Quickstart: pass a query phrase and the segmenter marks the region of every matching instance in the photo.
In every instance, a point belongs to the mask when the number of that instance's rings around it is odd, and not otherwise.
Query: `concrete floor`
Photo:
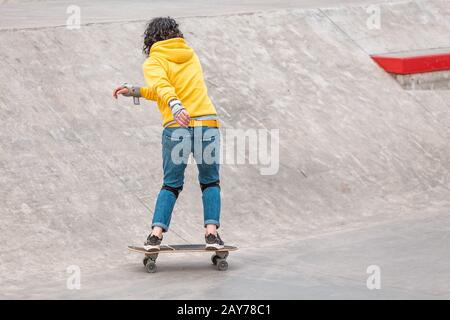
[[[381,29],[367,29],[367,7],[372,1],[245,1],[222,1],[220,6],[211,6],[209,1],[191,1],[156,1],[145,7],[142,1],[125,2],[113,1],[74,1],[83,8],[81,30],[64,29],[67,1],[0,1],[0,71],[3,76],[0,100],[0,207],[1,298],[97,298],[152,299],[159,298],[238,299],[261,298],[450,299],[450,91],[406,91],[369,58],[371,53],[450,48],[450,0],[381,1]],[[143,28],[149,16],[171,13],[179,18],[180,26],[201,59],[209,92],[221,116],[223,133],[230,128],[280,130],[279,169],[276,175],[261,176],[262,164],[223,164],[222,169],[223,216],[221,233],[226,242],[241,247],[229,257],[230,268],[226,273],[214,270],[207,254],[160,256],[157,274],[146,274],[139,255],[127,251],[127,245],[142,243],[148,232],[154,201],[161,184],[160,117],[153,103],[146,102],[134,107],[128,99],[111,100],[111,88],[125,81],[142,84],[140,47]],[[201,201],[194,167],[188,167],[185,188],[178,201],[166,243],[197,243],[202,240]],[[67,290],[67,266],[81,267],[81,290]],[[367,267],[374,265],[381,267],[381,290],[367,289]]]
[[[31,286],[3,293],[3,298],[96,299],[300,299],[450,299],[450,248],[449,244],[450,218],[448,214],[441,214],[434,217],[382,224],[356,230],[321,235],[288,243],[267,244],[263,246],[245,247],[228,258],[230,265],[228,272],[219,272],[211,265],[208,254],[161,255],[157,262],[159,268],[157,273],[148,275],[141,263],[142,255],[132,254],[135,261],[127,263],[112,260],[113,268],[86,274],[81,270],[81,289],[68,291],[65,280],[42,283],[35,283]],[[368,277],[367,268],[375,264],[381,269],[381,288],[369,290],[366,283]]]

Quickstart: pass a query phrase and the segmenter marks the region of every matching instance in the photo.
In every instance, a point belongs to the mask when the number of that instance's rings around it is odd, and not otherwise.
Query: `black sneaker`
[[[160,245],[162,241],[162,237],[160,238],[159,238],[155,235],[150,234],[147,239],[147,240],[144,244],[144,249],[148,251],[159,251],[160,249]]]
[[[218,233],[215,235],[211,233],[206,236],[205,235],[206,247],[204,247],[208,250],[215,250],[224,248],[224,243],[221,239]]]

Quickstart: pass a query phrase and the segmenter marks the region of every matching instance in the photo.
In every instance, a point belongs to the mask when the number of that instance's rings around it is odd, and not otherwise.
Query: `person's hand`
[[[190,121],[190,117],[186,109],[182,109],[176,114],[174,118],[177,123],[181,126],[184,127],[188,127]]]
[[[118,95],[123,94],[121,95],[128,94],[129,94],[129,89],[123,86],[120,86],[115,89],[114,88],[113,95],[113,96],[116,100],[118,97]]]

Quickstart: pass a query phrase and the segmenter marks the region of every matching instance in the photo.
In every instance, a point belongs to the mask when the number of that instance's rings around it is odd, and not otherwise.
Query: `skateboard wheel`
[[[217,265],[217,260],[219,257],[218,256],[214,254],[214,255],[211,256],[211,260],[214,265]]]
[[[148,259],[145,266],[148,273],[155,273],[157,268],[155,262],[149,259]]]
[[[217,267],[219,271],[224,271],[228,269],[228,265],[227,261],[223,259],[219,259],[218,261],[217,259]]]

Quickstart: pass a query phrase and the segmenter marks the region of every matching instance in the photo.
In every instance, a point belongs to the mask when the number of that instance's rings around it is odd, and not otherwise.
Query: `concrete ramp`
[[[111,98],[112,87],[124,81],[142,84],[140,48],[145,21],[82,25],[81,30],[69,30],[64,27],[42,27],[31,29],[0,30],[0,67],[2,78],[0,101],[0,194],[2,222],[0,226],[2,297],[124,298],[131,297],[146,298],[150,286],[166,285],[159,297],[235,298],[314,297],[448,297],[450,286],[437,285],[448,278],[448,251],[428,250],[445,244],[450,226],[450,130],[448,91],[421,93],[402,90],[398,83],[376,65],[368,54],[383,51],[448,47],[450,8],[449,1],[406,1],[382,5],[382,20],[393,25],[399,11],[405,14],[401,28],[386,28],[370,39],[364,32],[366,6],[266,11],[253,13],[179,18],[187,42],[195,48],[203,65],[209,91],[222,120],[224,140],[228,129],[279,130],[279,171],[273,175],[260,175],[264,164],[222,164],[223,218],[221,232],[226,242],[242,247],[233,268],[220,280],[196,258],[183,269],[176,260],[166,259],[166,272],[150,279],[141,268],[139,257],[126,252],[126,246],[143,242],[149,230],[154,201],[161,185],[160,116],[154,103],[146,102],[134,107],[131,100],[121,98],[118,103]],[[203,241],[201,195],[196,178],[196,167],[188,166],[186,185],[176,206],[167,243],[190,243]],[[407,291],[413,274],[399,278],[404,266],[422,256],[446,271],[433,283],[424,280],[413,287],[420,291]],[[386,267],[386,291],[372,294],[366,287],[366,267],[372,263]],[[86,276],[84,291],[68,291],[65,287],[67,266],[78,265]],[[170,293],[180,278],[192,285],[187,292]],[[438,271],[426,263],[419,268],[425,276]],[[209,280],[228,289],[219,292],[199,279]],[[415,21],[424,21],[424,11],[428,20],[410,37]],[[397,251],[406,253],[405,260],[396,261]],[[264,288],[272,286],[273,296],[266,296]],[[100,289],[107,281],[112,290]],[[412,241],[400,241],[399,234]]]

